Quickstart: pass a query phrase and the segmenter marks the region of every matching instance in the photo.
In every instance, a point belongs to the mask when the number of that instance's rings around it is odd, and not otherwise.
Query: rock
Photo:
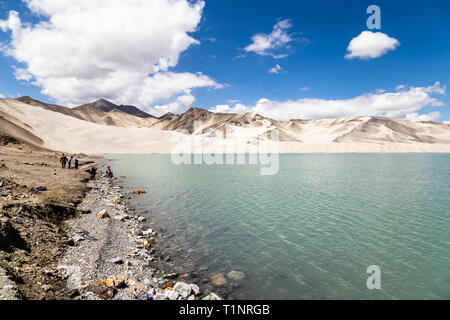
[[[179,296],[179,293],[177,291],[173,290],[168,290],[168,289],[164,291],[164,299],[173,300],[177,300]]]
[[[215,273],[217,274],[212,274],[210,277],[211,282],[217,287],[224,287],[227,283],[227,281],[223,274],[219,273]]]
[[[105,283],[98,281],[90,283],[85,289],[86,293],[91,292],[100,297],[104,299],[111,299],[113,298],[115,294],[115,290],[113,288],[109,288],[106,284],[106,280],[105,279]]]
[[[244,272],[238,271],[230,271],[227,275],[228,278],[233,281],[237,283],[238,283],[242,282],[245,278],[246,276]]]
[[[110,218],[109,214],[108,214],[106,209],[105,209],[101,211],[97,214],[97,218],[100,219]]]
[[[53,287],[50,285],[43,285],[42,288],[45,292],[53,291]]]
[[[124,276],[118,275],[120,276],[110,276],[109,278],[105,279],[101,278],[100,280],[99,278],[99,282],[107,286],[107,287],[116,289],[124,287],[126,283],[126,280]]]
[[[176,273],[171,273],[163,275],[163,278],[168,279],[172,279],[178,277],[178,274]]]
[[[125,262],[121,259],[123,258],[117,257],[110,260],[110,261],[115,264],[122,264]]]
[[[145,222],[147,219],[145,217],[141,216],[139,216],[137,220],[140,222]]]
[[[192,284],[190,285],[193,292],[196,296],[200,294],[200,292],[201,292],[199,287],[196,284]]]
[[[185,299],[191,294],[192,289],[191,285],[187,284],[183,282],[177,282],[173,288],[173,290],[178,292],[181,297]]]
[[[204,300],[223,300],[223,298],[218,295],[214,293],[211,293],[201,299]]]
[[[82,236],[77,234],[78,235],[76,235],[72,238],[74,242],[74,243],[78,243],[85,240],[86,239]]]
[[[143,230],[142,235],[147,237],[151,235],[153,232],[153,230],[151,229],[149,229],[144,231]]]
[[[122,221],[129,220],[131,217],[125,214],[119,217],[121,218],[118,218]]]
[[[136,194],[137,195],[146,193],[146,191],[142,190],[135,190],[134,189],[133,194]]]

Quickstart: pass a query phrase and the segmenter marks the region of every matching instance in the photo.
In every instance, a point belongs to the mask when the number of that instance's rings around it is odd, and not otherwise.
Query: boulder
[[[242,282],[245,278],[246,276],[244,272],[238,271],[230,271],[227,275],[228,278],[233,281],[237,283],[238,283]]]
[[[217,287],[224,287],[227,283],[227,281],[224,275],[220,273],[214,273],[216,274],[212,274],[210,277],[211,282]]]
[[[173,288],[173,290],[178,292],[181,297],[185,299],[189,297],[191,293],[192,289],[191,285],[188,284],[183,282],[177,282]]]
[[[179,296],[179,295],[178,291],[166,289],[164,292],[164,300],[177,300]]]

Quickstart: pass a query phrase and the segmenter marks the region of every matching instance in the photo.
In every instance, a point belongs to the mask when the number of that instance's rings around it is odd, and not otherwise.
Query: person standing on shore
[[[66,158],[65,154],[62,154],[61,159],[60,157],[60,162],[62,166],[63,170],[66,166],[67,160],[67,156]]]
[[[73,157],[72,155],[68,161],[68,169],[72,169],[71,168],[72,163]]]
[[[75,159],[74,162],[75,169],[78,170],[78,166],[79,164],[78,159]]]

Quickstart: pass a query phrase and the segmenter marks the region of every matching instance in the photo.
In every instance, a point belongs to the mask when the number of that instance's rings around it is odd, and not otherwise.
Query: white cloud
[[[400,44],[398,40],[380,32],[363,31],[360,35],[352,39],[347,49],[348,53],[344,58],[351,59],[356,58],[365,59],[369,59],[376,58],[380,57],[386,53],[391,50],[395,50]]]
[[[1,94],[0,95],[0,99],[2,99],[6,98],[5,95]]]
[[[282,70],[281,66],[277,64],[278,65],[276,65],[270,69],[269,68],[268,73],[275,74],[280,74],[278,73],[282,72]]]
[[[277,59],[286,57],[288,55],[285,53],[276,53],[272,52],[273,50],[288,49],[289,47],[289,43],[294,40],[287,30],[292,27],[292,22],[288,19],[277,22],[273,28],[273,31],[269,34],[262,34],[264,33],[257,34],[251,37],[252,43],[243,49],[247,52],[253,52],[259,55],[266,56],[271,56]]]
[[[12,66],[14,70],[13,75],[14,73],[15,78],[20,81],[20,80],[27,81],[32,81],[30,80],[34,77],[25,69],[21,68],[17,68],[16,66]]]
[[[302,92],[307,91],[310,90],[308,89],[310,88],[306,86],[302,88],[300,88],[300,91],[304,91]]]
[[[302,119],[332,118],[358,116],[384,116],[397,119],[412,119],[416,113],[426,106],[440,107],[443,103],[430,95],[435,94],[445,94],[446,87],[437,82],[433,85],[428,87],[411,87],[407,90],[396,92],[369,93],[349,99],[341,100],[331,100],[304,98],[296,100],[278,101],[270,100],[265,98],[258,100],[255,106],[245,106],[241,104],[237,104],[233,106],[217,106],[210,111],[219,112],[237,113],[250,112],[257,113],[264,116],[279,120]],[[432,113],[426,117],[429,119],[437,119],[437,113]]]
[[[418,113],[413,113],[406,115],[406,120],[415,121],[434,121],[441,117],[441,113],[437,111],[435,111],[428,114],[423,114],[419,115]]]
[[[450,121],[445,121],[442,123],[446,124],[450,124]]]
[[[103,97],[117,103],[134,104],[140,107],[148,107],[162,99],[172,99],[174,103],[179,102],[180,96],[191,95],[191,89],[202,87],[220,88],[221,86],[207,76],[199,73],[173,73],[168,70],[177,65],[180,54],[191,46],[200,43],[188,33],[196,31],[203,12],[204,1],[172,0],[132,0],[128,1],[106,0],[81,1],[77,0],[25,0],[28,7],[43,19],[38,23],[33,25],[22,23],[17,12],[11,11],[8,20],[0,20],[0,28],[4,31],[12,31],[11,41],[4,53],[13,57],[26,67],[15,69],[16,78],[29,81],[34,78],[33,84],[41,87],[43,93],[55,99],[59,103],[72,106]]]

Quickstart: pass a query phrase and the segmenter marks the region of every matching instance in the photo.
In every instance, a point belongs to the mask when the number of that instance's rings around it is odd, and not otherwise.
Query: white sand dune
[[[103,123],[105,116],[96,111],[95,119],[82,120],[86,113],[75,116],[68,110],[53,110],[36,105],[27,104],[14,99],[1,99],[0,104],[0,131],[29,143],[54,150],[76,153],[80,152],[92,154],[109,153],[170,153],[174,150],[186,152],[223,153],[246,152],[317,153],[450,153],[450,125],[437,123],[402,121],[378,117],[359,117],[335,119],[277,121],[252,114],[235,115],[223,114],[216,114],[200,109],[192,109],[182,115],[175,115],[160,119],[153,118],[145,119],[128,114],[121,126]],[[279,133],[279,143],[272,143],[267,135],[273,137],[276,129]],[[203,120],[203,126],[194,132],[194,120]],[[118,112],[114,109],[107,116]],[[260,149],[255,145],[259,143]]]

